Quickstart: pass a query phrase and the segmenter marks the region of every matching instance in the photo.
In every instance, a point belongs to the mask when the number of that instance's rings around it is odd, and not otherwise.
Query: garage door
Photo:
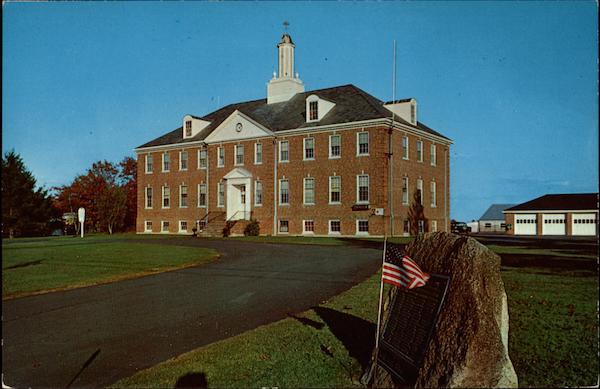
[[[537,235],[537,229],[536,214],[516,214],[515,217],[515,235]]]
[[[542,229],[542,235],[566,235],[566,225],[565,214],[543,214],[542,217],[543,224]]]
[[[596,235],[597,227],[597,215],[594,213],[589,213],[585,214],[572,214],[572,235],[585,235],[592,236]]]

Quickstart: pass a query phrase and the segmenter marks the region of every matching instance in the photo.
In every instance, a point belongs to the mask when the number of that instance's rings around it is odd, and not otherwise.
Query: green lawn
[[[360,387],[358,380],[368,359],[375,327],[380,274],[376,274],[366,281],[317,308],[303,313],[294,318],[285,319],[187,353],[115,383],[114,387],[146,387],[151,388],[174,387],[178,378],[190,373],[203,373],[210,387]],[[553,387],[596,385],[598,372],[597,301],[598,279],[595,273],[582,271],[553,273],[547,269],[503,268],[502,275],[508,297],[510,321],[509,352],[518,376],[520,386]]]
[[[598,318],[597,314],[598,294],[598,279],[596,273],[581,271],[563,271],[551,272],[546,269],[524,268],[506,268],[502,273],[508,298],[510,319],[509,350],[521,386],[549,387],[582,386],[596,385],[598,377]]]
[[[91,235],[83,238],[65,237],[2,240],[2,292],[3,298],[15,297],[44,291],[66,289],[103,283],[155,273],[206,262],[218,257],[216,251],[208,249],[129,242],[120,235],[111,236],[103,235]]]
[[[486,245],[489,249],[498,254],[523,254],[541,256],[555,256],[568,258],[581,259],[596,259],[596,255],[586,254],[581,254],[575,250],[541,249],[533,249],[522,246],[510,246],[490,245]]]

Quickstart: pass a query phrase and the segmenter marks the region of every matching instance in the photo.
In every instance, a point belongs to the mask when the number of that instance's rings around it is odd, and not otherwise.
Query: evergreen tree
[[[417,189],[414,193],[413,200],[408,212],[408,218],[409,222],[410,234],[414,236],[420,233],[428,232],[428,221],[424,213],[424,208],[422,204],[421,191]],[[419,223],[422,223],[422,231],[419,231]]]
[[[54,213],[52,203],[47,191],[42,188],[36,188],[36,180],[33,175],[26,167],[20,155],[11,150],[2,157],[2,182],[1,186],[2,204],[2,235],[12,238],[16,236],[25,236],[42,235],[48,233],[48,224]]]

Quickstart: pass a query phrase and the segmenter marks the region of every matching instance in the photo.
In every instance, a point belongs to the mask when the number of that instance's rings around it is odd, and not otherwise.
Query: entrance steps
[[[209,212],[206,218],[204,219],[206,223],[203,229],[197,233],[197,237],[221,237],[225,236],[225,228],[229,227],[229,235],[236,236],[242,236],[246,227],[250,222],[249,220],[240,220],[226,221],[226,212],[215,211],[213,212]]]

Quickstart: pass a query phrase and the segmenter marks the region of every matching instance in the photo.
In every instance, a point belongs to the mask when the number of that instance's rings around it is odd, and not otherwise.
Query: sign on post
[[[81,206],[78,210],[78,220],[81,224],[81,236],[83,239],[84,233],[84,229],[85,213],[85,209],[82,207]]]
[[[395,377],[397,382],[402,386],[414,386],[423,358],[428,346],[445,298],[450,280],[448,276],[437,274],[430,274],[430,280],[422,287],[411,289],[404,289],[398,288],[397,292],[391,302],[388,319],[383,329],[377,363]]]

